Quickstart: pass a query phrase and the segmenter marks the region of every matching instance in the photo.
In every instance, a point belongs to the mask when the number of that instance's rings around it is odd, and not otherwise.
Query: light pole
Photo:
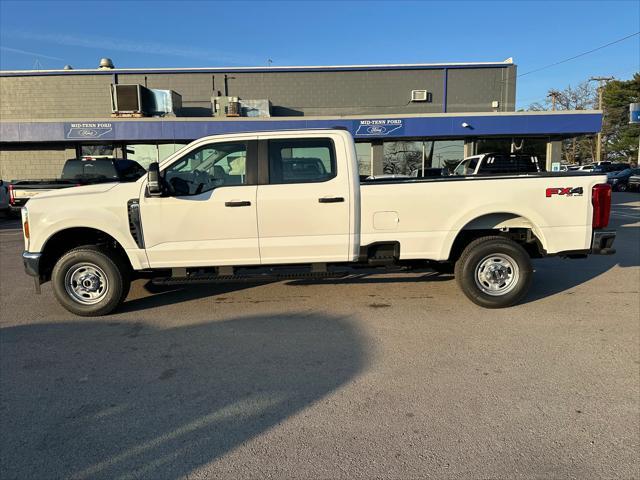
[[[591,77],[588,81],[595,81],[599,82],[598,90],[598,109],[602,112],[603,104],[602,97],[603,89],[607,82],[614,79],[614,77]],[[601,130],[597,134],[596,157],[596,162],[599,163],[601,159],[602,135]]]

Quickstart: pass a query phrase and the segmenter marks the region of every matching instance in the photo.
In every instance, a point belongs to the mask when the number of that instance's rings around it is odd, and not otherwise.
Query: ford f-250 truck
[[[26,271],[36,279],[36,287],[51,279],[55,296],[66,309],[78,315],[104,315],[114,310],[127,296],[131,279],[141,275],[159,284],[178,284],[344,276],[360,267],[400,270],[428,268],[444,271],[452,268],[463,292],[476,304],[490,308],[511,306],[524,299],[532,279],[531,257],[554,256],[583,257],[590,253],[611,253],[615,232],[606,229],[610,210],[611,190],[604,175],[534,173],[529,175],[383,179],[359,182],[354,141],[348,132],[338,129],[231,134],[198,139],[160,163],[150,165],[147,175],[132,183],[105,183],[46,193],[32,199],[22,213],[25,248],[23,255]]]

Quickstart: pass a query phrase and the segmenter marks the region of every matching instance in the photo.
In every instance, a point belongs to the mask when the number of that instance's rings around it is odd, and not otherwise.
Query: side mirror
[[[161,196],[163,193],[162,185],[160,177],[159,164],[156,162],[152,162],[149,166],[147,173],[147,191],[150,196]]]

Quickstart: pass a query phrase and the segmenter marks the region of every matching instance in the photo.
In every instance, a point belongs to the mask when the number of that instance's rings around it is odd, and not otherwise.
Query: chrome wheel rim
[[[75,301],[84,305],[92,305],[97,303],[104,299],[109,290],[109,284],[108,279],[104,271],[96,265],[91,263],[83,263],[75,265],[68,270],[65,276],[65,289],[68,295]]]
[[[506,294],[513,290],[517,284],[519,279],[519,269],[518,265],[513,258],[505,254],[500,253],[487,256],[482,259],[478,264],[475,271],[475,279],[477,287],[484,293],[493,296],[501,296]]]

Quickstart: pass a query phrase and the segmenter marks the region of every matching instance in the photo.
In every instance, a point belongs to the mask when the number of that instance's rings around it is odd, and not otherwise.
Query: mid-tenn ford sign
[[[112,122],[85,122],[81,123],[64,123],[65,139],[84,140],[90,140],[97,139],[101,140],[114,139],[115,135]]]
[[[403,128],[403,119],[373,119],[371,120],[360,120],[357,125],[357,128],[355,132],[355,136],[369,136],[373,137],[386,136],[392,133],[395,135],[401,135]]]

